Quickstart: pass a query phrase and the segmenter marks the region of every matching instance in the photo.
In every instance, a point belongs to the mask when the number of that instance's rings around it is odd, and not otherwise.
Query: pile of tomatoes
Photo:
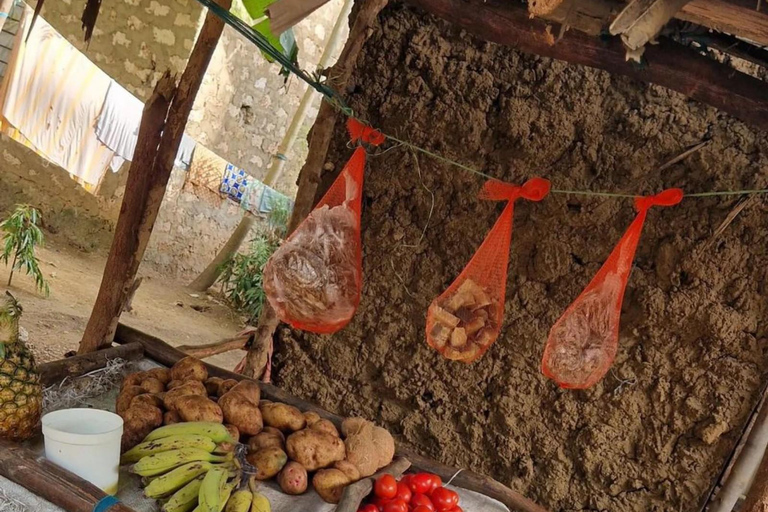
[[[375,482],[372,502],[362,506],[357,512],[464,512],[459,505],[459,497],[457,493],[444,487],[439,476],[427,473],[404,475],[399,482],[392,475],[382,475]]]

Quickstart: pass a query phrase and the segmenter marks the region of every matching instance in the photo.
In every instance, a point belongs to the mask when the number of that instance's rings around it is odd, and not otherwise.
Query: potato
[[[291,459],[302,464],[309,471],[313,471],[327,467],[345,458],[345,445],[339,438],[327,433],[310,429],[306,429],[289,435],[286,441],[287,453]]]
[[[308,484],[308,477],[306,469],[300,464],[294,461],[289,461],[279,473],[277,479],[279,486],[284,493],[290,495],[298,495],[302,494],[307,490]]]
[[[166,385],[172,380],[170,374],[170,370],[166,368],[156,368],[142,372],[148,377],[154,378],[160,381],[165,385]]]
[[[220,397],[229,392],[236,384],[237,386],[238,381],[233,379],[227,379],[220,383],[218,391],[218,396]]]
[[[240,394],[235,392],[230,392],[220,397],[218,403],[223,413],[226,423],[234,425],[238,428],[241,434],[250,435],[255,435],[262,431],[263,423],[262,416],[258,407],[251,403],[247,398]]]
[[[121,386],[121,390],[127,387],[132,386],[140,386],[141,382],[145,377],[145,372],[137,372],[128,375],[125,377]]]
[[[218,392],[220,384],[225,381],[218,377],[209,377],[204,383],[206,388],[208,396],[214,396],[218,397],[219,396]]]
[[[237,392],[241,394],[247,398],[255,405],[259,405],[261,391],[260,386],[256,382],[249,380],[242,380],[232,387],[230,391]]]
[[[193,380],[203,382],[208,378],[208,372],[206,367],[202,361],[192,357],[185,357],[176,363],[170,370],[170,375],[172,380],[183,380],[181,381]]]
[[[175,402],[175,407],[182,421],[187,422],[198,422],[198,421],[223,423],[223,414],[221,408],[215,403],[204,396],[192,395],[179,397]]]
[[[124,422],[123,435],[121,441],[121,450],[125,451],[140,443],[154,429],[162,425],[163,413],[159,408],[144,404],[138,404],[124,412]]]
[[[166,389],[169,391],[186,383],[187,381],[176,380],[172,380],[166,385]]]
[[[299,409],[295,407],[279,403],[272,403],[261,406],[261,410],[264,422],[266,425],[274,427],[282,431],[293,432],[298,431],[304,428],[306,424],[305,418]]]
[[[274,447],[285,449],[285,436],[278,430],[267,426],[259,433],[249,439],[248,444],[249,450],[254,451],[254,452],[265,448]]]
[[[142,380],[141,387],[148,393],[160,393],[165,391],[165,385],[159,380],[153,377],[149,377]]]
[[[353,418],[343,421],[342,430],[348,433],[345,441],[346,455],[346,460],[357,467],[362,477],[368,477],[391,462],[394,455],[394,441],[389,432],[362,418]]]
[[[163,417],[163,424],[168,425],[182,422],[179,415],[176,411],[166,411]]]
[[[238,428],[234,425],[230,424],[225,424],[225,426],[229,432],[231,436],[235,442],[239,442],[240,437],[240,433]]]
[[[180,386],[176,387],[171,390],[166,392],[164,399],[164,404],[167,410],[176,410],[175,403],[180,397],[191,395],[196,395],[204,397],[208,397],[204,385],[200,381],[189,381]]]
[[[338,504],[341,499],[345,487],[351,483],[349,477],[343,471],[333,468],[331,469],[324,469],[317,472],[313,478],[313,485],[318,495],[327,503]]]
[[[308,427],[312,426],[314,423],[321,420],[321,417],[315,412],[310,412],[305,412],[303,413],[305,420],[307,428]]]
[[[361,476],[359,471],[357,467],[353,464],[345,460],[343,461],[338,461],[334,463],[333,468],[340,470],[347,475],[351,482],[355,482],[360,480]]]
[[[124,413],[129,407],[134,397],[147,393],[141,386],[130,385],[122,389],[119,394],[116,401],[116,413],[122,417]]]
[[[329,420],[325,419],[321,419],[313,423],[309,428],[315,430],[321,431],[335,436],[336,437],[340,437],[338,431],[333,423]]]
[[[143,393],[145,394],[138,395],[133,398],[130,403],[130,407],[134,406],[141,403],[162,409],[164,407],[163,402],[161,398],[153,394],[147,393]]]
[[[275,403],[269,400],[263,399],[261,401],[260,399],[259,406],[261,407],[265,405],[271,404]]]
[[[273,447],[264,449],[248,454],[246,458],[249,464],[256,468],[255,478],[258,480],[269,480],[278,474],[286,464],[288,460],[287,454],[282,449]]]

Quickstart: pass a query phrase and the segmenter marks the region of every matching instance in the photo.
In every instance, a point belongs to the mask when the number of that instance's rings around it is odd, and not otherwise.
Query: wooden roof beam
[[[675,17],[684,21],[692,22],[717,31],[731,34],[756,43],[763,46],[768,46],[768,6],[764,6],[761,11],[755,10],[756,2],[751,6],[747,6],[742,3],[734,3],[721,0],[692,0],[677,13]]]
[[[712,106],[760,129],[768,130],[768,86],[762,81],[701,55],[695,51],[665,39],[657,45],[648,45],[644,55],[647,62],[643,67],[625,61],[625,50],[619,40],[605,42],[592,36],[572,31],[565,34],[556,44],[552,44],[551,36],[545,32],[546,21],[530,18],[526,8],[504,0],[407,0],[412,4],[453,23],[482,39],[516,48],[522,51],[599,69],[667,87],[693,99]]]

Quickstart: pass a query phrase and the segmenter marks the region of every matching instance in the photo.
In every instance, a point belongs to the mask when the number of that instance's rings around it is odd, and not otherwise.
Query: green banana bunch
[[[146,456],[133,465],[131,471],[141,476],[148,477],[159,475],[167,472],[184,464],[191,462],[203,461],[208,462],[226,462],[231,460],[234,455],[230,454],[219,456],[198,448],[183,448],[181,449],[171,450]]]
[[[239,479],[236,479],[231,482],[225,484],[220,496],[219,507],[216,512],[223,512],[234,490],[234,489],[238,487],[240,482]]]
[[[226,427],[221,423],[207,422],[184,422],[163,426],[151,432],[144,440],[144,442],[152,441],[171,436],[187,435],[191,434],[205,436],[209,438],[216,443],[235,443]]]
[[[198,448],[210,453],[217,449],[217,444],[210,437],[197,434],[187,434],[183,435],[173,435],[155,440],[145,441],[123,454],[121,458],[121,464],[133,463],[137,462],[146,456],[167,451],[185,448]]]
[[[161,508],[161,512],[188,512],[197,506],[200,487],[202,483],[202,477],[198,477],[185,485],[185,486],[175,492],[167,502]]]
[[[225,488],[227,482],[228,472],[225,468],[216,467],[209,470],[203,479],[199,492],[198,501],[198,506],[199,512],[219,512],[224,506],[222,500]]]
[[[250,490],[244,489],[233,493],[227,503],[226,502],[225,512],[250,512],[251,506],[253,499],[253,494]]]
[[[253,496],[251,508],[250,512],[271,512],[271,505],[268,499],[262,494],[257,492],[253,492]]]
[[[149,483],[144,490],[145,496],[149,498],[159,498],[174,492],[199,476],[207,472],[213,467],[211,463],[204,461],[198,461],[185,464],[162,475],[156,478]]]

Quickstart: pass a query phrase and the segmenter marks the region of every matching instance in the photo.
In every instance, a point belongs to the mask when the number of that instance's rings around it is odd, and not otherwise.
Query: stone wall
[[[274,153],[306,87],[292,78],[285,83],[277,65],[266,63],[254,46],[228,26],[224,32],[195,104],[187,130],[198,141],[258,178],[264,176]],[[147,100],[159,75],[167,69],[178,72],[183,69],[202,21],[203,12],[196,0],[116,0],[104,3],[90,45],[83,44],[80,17],[84,0],[63,0],[45,4],[43,17],[108,74],[140,99]],[[116,175],[108,174],[97,195],[87,193],[70,179],[67,172],[48,162],[23,146],[2,136],[0,140],[0,214],[22,202],[33,204],[42,210],[46,227],[83,250],[108,250],[124,191],[128,164]],[[186,172],[175,169],[144,261],[171,274],[186,278],[203,269],[239,222],[242,215],[239,205],[226,201],[218,205],[209,203],[182,189]],[[326,38],[339,12],[343,0],[333,0],[295,28],[301,66],[314,71]],[[283,179],[275,188],[291,196],[295,193],[295,179],[307,152],[305,137],[317,113],[318,98],[306,121],[299,139],[291,152]]]

